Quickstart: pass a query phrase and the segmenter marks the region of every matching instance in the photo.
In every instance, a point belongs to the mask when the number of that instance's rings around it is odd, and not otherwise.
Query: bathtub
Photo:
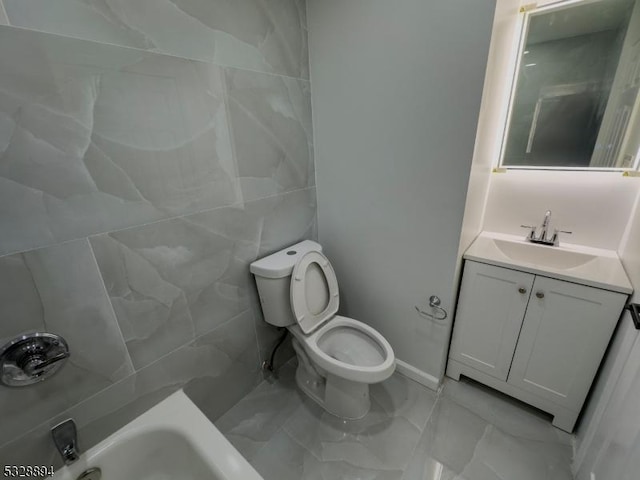
[[[100,443],[81,455],[78,461],[57,471],[50,479],[57,480],[75,480],[91,469],[100,468],[102,480],[123,480],[127,479],[146,480],[262,480],[262,478],[182,391],[178,391],[119,430]],[[85,478],[92,480],[96,477],[87,474]]]

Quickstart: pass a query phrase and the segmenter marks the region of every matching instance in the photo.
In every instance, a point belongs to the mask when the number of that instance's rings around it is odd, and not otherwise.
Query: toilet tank
[[[260,300],[264,318],[266,322],[272,325],[283,327],[296,324],[296,320],[292,312],[290,300],[290,281],[293,268],[301,257],[310,251],[322,252],[322,245],[310,240],[305,240],[254,262],[250,266],[250,272],[255,275]]]

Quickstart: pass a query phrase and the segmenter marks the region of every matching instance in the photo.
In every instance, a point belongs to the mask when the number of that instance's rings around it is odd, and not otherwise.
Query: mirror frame
[[[519,37],[516,57],[510,70],[511,78],[511,86],[509,94],[506,115],[500,135],[500,146],[498,159],[496,167],[500,170],[522,170],[573,171],[596,172],[635,172],[640,171],[640,145],[636,153],[635,158],[632,166],[627,168],[575,167],[504,165],[505,149],[508,137],[516,94],[523,54],[526,43],[531,17],[544,13],[569,8],[574,5],[594,3],[607,0],[558,0],[558,1],[546,3],[540,6],[534,3],[520,6],[518,15],[523,17],[518,22]],[[640,92],[636,100],[640,102]]]

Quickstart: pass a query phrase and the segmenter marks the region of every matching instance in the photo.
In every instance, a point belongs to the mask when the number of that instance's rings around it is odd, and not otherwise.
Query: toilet
[[[279,327],[286,327],[293,335],[293,346],[298,359],[296,382],[302,391],[332,414],[345,419],[358,419],[366,415],[370,409],[369,384],[381,382],[393,374],[395,367],[395,357],[391,345],[379,332],[359,321],[347,317],[336,315],[339,305],[339,295],[337,279],[331,263],[322,253],[322,246],[315,242],[307,240],[251,263],[250,270],[255,276],[265,321]]]

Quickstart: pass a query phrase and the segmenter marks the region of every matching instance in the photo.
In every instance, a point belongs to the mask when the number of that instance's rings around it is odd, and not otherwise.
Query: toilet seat
[[[295,325],[289,328],[293,335],[303,346],[305,351],[317,366],[329,373],[348,380],[369,384],[383,381],[389,377],[395,369],[395,357],[392,347],[382,335],[370,326],[351,318],[337,315],[309,335],[305,335],[299,326]]]
[[[371,327],[359,321],[346,317],[335,315],[339,306],[339,295],[336,275],[328,259],[320,251],[310,251],[300,258],[293,269],[290,288],[291,305],[297,324],[289,327],[290,330],[316,365],[327,372],[344,379],[368,384],[383,381],[391,375],[395,369],[395,356],[391,346],[381,334]]]
[[[291,306],[296,320],[301,329],[305,334],[309,334],[335,315],[339,306],[339,293],[336,275],[328,259],[321,253],[317,251],[309,251],[300,258],[293,269],[290,287]]]

